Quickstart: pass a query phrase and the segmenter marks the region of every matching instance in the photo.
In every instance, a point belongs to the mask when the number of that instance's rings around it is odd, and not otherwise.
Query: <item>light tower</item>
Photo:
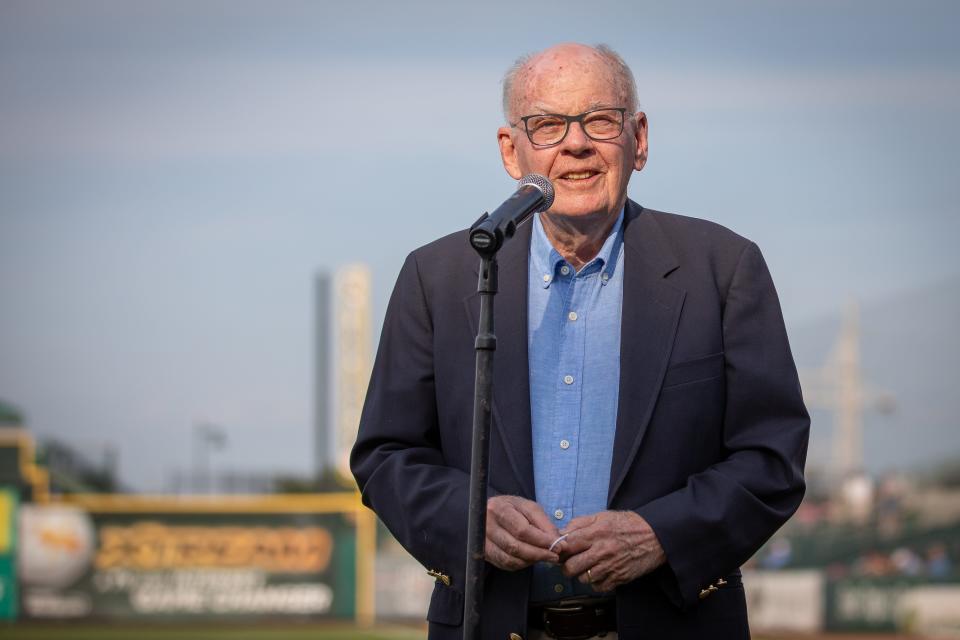
[[[334,392],[333,459],[335,469],[349,484],[353,484],[349,466],[349,455],[357,436],[360,418],[372,367],[371,320],[371,273],[369,267],[363,264],[352,264],[339,269],[336,274],[334,284],[335,333],[334,346]]]
[[[841,328],[836,342],[824,366],[812,371],[801,371],[801,380],[804,398],[809,408],[825,409],[833,412],[834,418],[832,473],[835,480],[845,481],[863,473],[863,415],[865,410],[872,409],[884,413],[890,413],[894,407],[893,397],[888,393],[872,389],[865,383],[861,367],[859,307],[855,301],[850,301],[845,308]]]
[[[331,306],[330,277],[326,272],[319,272],[314,279],[314,369],[313,390],[314,412],[314,473],[319,479],[332,464],[332,436],[330,428],[330,352],[331,320]]]

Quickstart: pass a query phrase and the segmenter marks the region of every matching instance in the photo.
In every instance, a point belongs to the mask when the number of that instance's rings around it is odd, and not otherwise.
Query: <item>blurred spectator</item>
[[[895,574],[895,568],[889,556],[874,550],[862,555],[854,562],[853,571],[854,575],[866,577],[883,577]]]
[[[926,565],[927,573],[930,577],[940,579],[950,577],[952,573],[952,563],[947,553],[945,545],[941,543],[934,543],[929,546],[926,553],[927,562]]]
[[[764,557],[760,564],[765,569],[781,569],[789,565],[792,557],[792,546],[789,539],[785,538],[777,538],[771,543],[768,554]]]
[[[900,547],[893,552],[890,557],[891,563],[898,574],[908,576],[918,576],[924,571],[924,565],[923,561],[917,553],[910,549],[905,547]]]

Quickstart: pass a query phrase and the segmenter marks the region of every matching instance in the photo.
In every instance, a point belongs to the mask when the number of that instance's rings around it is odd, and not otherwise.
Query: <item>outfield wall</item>
[[[0,619],[48,620],[173,621],[278,619],[353,620],[365,626],[374,619],[373,579],[377,521],[355,493],[229,496],[89,495],[50,496],[46,472],[35,463],[32,438],[22,429],[0,429],[0,456],[9,462],[0,471]]]
[[[851,577],[828,579],[821,570],[744,571],[743,581],[746,593],[751,627],[755,632],[789,632],[793,633],[836,632],[908,633],[948,638],[960,638],[960,584],[953,582],[934,582],[921,578],[899,577]]]
[[[0,520],[0,619],[104,621],[311,620],[353,620],[365,626],[377,617],[423,619],[433,582],[418,563],[393,545],[376,561],[376,518],[355,493],[232,496],[50,495],[46,471],[35,464],[32,439],[22,430],[0,429]],[[781,631],[796,632],[843,631],[910,632],[960,638],[960,583],[933,583],[919,578],[826,578],[821,570],[744,572],[744,582],[751,624],[755,632]]]

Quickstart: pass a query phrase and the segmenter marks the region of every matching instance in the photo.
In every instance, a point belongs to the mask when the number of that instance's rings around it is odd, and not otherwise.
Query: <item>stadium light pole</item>
[[[193,426],[193,436],[192,440],[193,450],[193,488],[195,493],[207,493],[211,487],[210,453],[215,450],[222,450],[226,447],[227,439],[225,430],[220,426],[204,421],[194,421]]]

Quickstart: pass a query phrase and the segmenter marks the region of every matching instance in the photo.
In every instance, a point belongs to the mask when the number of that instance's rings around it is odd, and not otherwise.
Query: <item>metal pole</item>
[[[493,382],[493,364],[496,341],[494,333],[494,299],[498,286],[498,269],[495,254],[482,256],[478,284],[478,291],[480,295],[480,314],[478,334],[475,341],[476,363],[468,529],[468,541],[465,588],[464,640],[474,640],[480,637],[480,612],[483,594],[485,531],[486,527],[487,485]]]

